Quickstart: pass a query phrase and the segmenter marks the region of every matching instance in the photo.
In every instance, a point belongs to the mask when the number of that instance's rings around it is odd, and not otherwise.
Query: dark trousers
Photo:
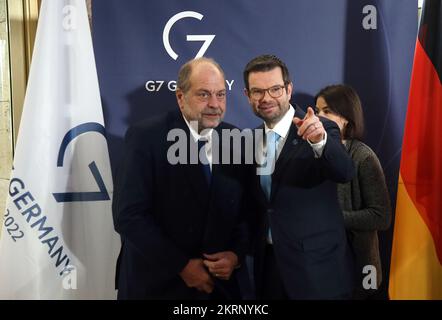
[[[264,257],[263,274],[263,285],[262,289],[261,298],[267,300],[287,300],[288,296],[284,287],[283,283],[276,261],[273,248],[273,245],[267,244]]]

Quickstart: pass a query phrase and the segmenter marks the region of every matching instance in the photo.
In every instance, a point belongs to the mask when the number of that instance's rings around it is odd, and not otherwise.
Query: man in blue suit
[[[242,180],[244,172],[239,165],[215,163],[214,158],[221,159],[224,151],[233,156],[230,145],[226,148],[221,141],[217,149],[213,137],[224,129],[234,128],[222,121],[226,108],[226,91],[224,74],[220,66],[213,59],[201,58],[186,63],[179,72],[176,95],[179,109],[163,116],[143,121],[131,127],[127,132],[124,159],[116,181],[113,205],[115,228],[122,238],[122,247],[117,264],[118,299],[224,299],[239,298],[239,291],[235,276],[248,246],[248,235],[241,208],[243,195]],[[184,146],[184,161],[176,163],[170,150],[179,141],[169,141],[168,135],[173,132],[182,132],[186,138]],[[198,161],[192,164],[191,157],[196,149]]]
[[[340,299],[350,297],[352,290],[351,257],[347,244],[343,218],[338,202],[336,184],[350,181],[354,173],[353,163],[342,145],[338,126],[333,122],[316,116],[310,107],[306,113],[298,107],[293,107],[290,103],[293,87],[286,64],[274,55],[264,55],[255,58],[248,63],[244,71],[245,92],[254,113],[264,121],[262,138],[257,145],[257,154],[262,156],[258,162],[264,165],[250,176],[254,204],[256,215],[254,224],[255,270],[255,281],[257,297],[265,299]]]

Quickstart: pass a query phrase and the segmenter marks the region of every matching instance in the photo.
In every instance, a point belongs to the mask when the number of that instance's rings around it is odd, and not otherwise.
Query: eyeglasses
[[[263,89],[253,88],[249,90],[249,95],[251,99],[257,100],[261,100],[265,96],[265,92],[269,92],[270,97],[274,98],[278,98],[282,96],[286,87],[287,86],[281,85],[277,85],[271,87],[267,89]]]
[[[209,102],[213,95],[214,94],[216,98],[220,103],[226,99],[226,91],[221,91],[214,93],[208,92],[210,91],[198,91],[195,95],[198,100],[202,102]]]

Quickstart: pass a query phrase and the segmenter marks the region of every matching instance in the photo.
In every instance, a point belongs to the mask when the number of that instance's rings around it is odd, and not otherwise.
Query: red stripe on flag
[[[441,82],[433,65],[419,41],[417,42],[411,84],[401,163],[401,174],[407,191],[431,233],[436,249],[439,261],[442,265],[442,133],[442,91]]]

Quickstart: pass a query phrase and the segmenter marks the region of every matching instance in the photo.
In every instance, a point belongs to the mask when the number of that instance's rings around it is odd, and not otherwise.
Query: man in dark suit
[[[250,178],[256,204],[255,243],[255,282],[258,299],[339,299],[349,297],[352,290],[351,258],[346,240],[343,218],[337,199],[336,183],[343,183],[351,180],[354,170],[351,158],[347,154],[340,140],[339,127],[333,122],[317,117],[310,107],[306,113],[298,107],[294,108],[290,103],[293,86],[286,65],[277,56],[263,55],[250,61],[244,70],[245,92],[255,114],[264,120],[263,133],[257,144],[257,154],[262,156],[258,163],[265,164],[257,169]]]
[[[234,275],[248,247],[248,236],[242,215],[242,171],[240,166],[218,164],[214,158],[220,159],[223,152],[233,152],[221,144],[217,149],[214,136],[224,129],[232,129],[230,125],[222,122],[226,107],[226,91],[224,74],[220,66],[213,59],[201,58],[186,63],[179,72],[176,95],[180,110],[160,117],[143,121],[131,127],[127,132],[124,159],[116,181],[113,205],[115,228],[122,238],[122,247],[117,264],[118,299],[220,299],[239,298],[239,291]]]

